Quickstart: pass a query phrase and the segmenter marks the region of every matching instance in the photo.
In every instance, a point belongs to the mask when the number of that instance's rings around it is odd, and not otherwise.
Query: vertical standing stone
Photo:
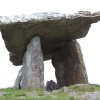
[[[43,59],[43,55],[41,50],[40,39],[37,35],[36,37],[33,37],[33,38],[30,42],[27,47],[27,50],[23,58],[23,67],[21,71],[20,73],[19,71],[19,77],[17,77],[18,81],[16,79],[16,82],[19,82],[20,80],[20,83],[16,83],[15,86],[18,87],[27,89],[28,88],[43,88],[44,86],[44,70]]]
[[[74,84],[83,83],[88,83],[87,73],[86,72],[85,65],[83,59],[83,58],[80,47],[79,43],[75,40],[69,42],[67,42],[66,45],[65,45],[54,53],[52,59],[52,63],[55,68],[55,72],[57,80],[58,86],[61,87],[70,85]]]
[[[22,67],[19,71],[16,79],[14,84],[14,88],[20,89],[21,88],[20,84],[22,76],[23,68],[25,67]]]

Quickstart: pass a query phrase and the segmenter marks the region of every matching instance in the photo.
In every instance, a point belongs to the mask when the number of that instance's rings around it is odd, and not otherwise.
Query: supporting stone
[[[52,57],[52,63],[55,68],[55,72],[57,80],[57,83],[59,87],[67,86],[69,85],[81,83],[88,83],[87,73],[85,68],[85,64],[84,63],[83,58],[80,47],[79,43],[75,40],[74,40],[70,42],[65,43],[67,44],[65,45],[54,53]]]
[[[14,87],[17,88],[22,88],[27,89],[34,88],[32,89],[37,88],[43,88],[44,86],[44,71],[43,58],[42,49],[41,51],[40,37],[36,36],[37,37],[33,37],[33,38],[30,42],[27,47],[27,50],[23,58],[23,66],[21,70],[19,72],[17,79],[16,79]]]
[[[22,73],[24,67],[22,67],[19,71],[16,79],[13,87],[19,89],[21,88],[20,85]]]

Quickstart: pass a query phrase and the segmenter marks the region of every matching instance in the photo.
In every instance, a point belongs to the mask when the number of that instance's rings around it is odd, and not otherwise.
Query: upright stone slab
[[[18,87],[26,89],[29,88],[43,88],[44,86],[44,70],[43,59],[42,50],[41,52],[40,38],[38,37],[34,37],[30,42],[27,47],[27,50],[24,56],[23,61],[23,67],[17,78],[15,83],[15,87]],[[18,83],[19,82],[21,83]]]
[[[61,48],[54,53],[52,59],[52,63],[55,68],[55,72],[57,80],[58,86],[61,87],[70,85],[74,84],[83,83],[88,83],[87,73],[86,72],[85,65],[83,59],[83,58],[80,47],[79,43],[75,40],[67,42],[62,48]]]
[[[25,67],[22,67],[19,71],[16,79],[13,87],[19,89],[22,87],[20,85],[22,76],[23,68]]]

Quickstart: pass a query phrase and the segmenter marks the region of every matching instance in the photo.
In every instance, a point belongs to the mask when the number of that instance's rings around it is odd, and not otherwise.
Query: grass
[[[44,91],[43,89],[27,90],[22,89],[18,90],[20,89],[6,88],[8,89],[0,89],[0,93],[2,93],[2,95],[0,95],[0,100],[89,100],[85,98],[74,97],[76,96],[70,95],[70,93],[64,93],[64,89],[63,88],[56,91],[50,92],[44,92]],[[98,85],[81,86],[80,86],[74,85],[76,86],[69,86],[68,88],[72,93],[73,91],[76,92],[81,95],[82,93],[87,92],[91,92],[100,91],[100,86]],[[99,100],[98,98],[97,100]]]
[[[0,100],[70,100],[68,99],[73,100],[69,98],[71,97],[67,96],[67,94],[63,93],[62,90],[57,93],[51,93],[53,92],[49,93],[51,94],[45,95],[42,89],[28,90],[21,89],[21,90],[9,88],[7,89],[1,89],[0,92],[3,92],[5,94],[1,96],[0,95]]]
[[[100,91],[100,85],[92,84],[88,85],[80,86],[75,85],[74,87],[73,85],[68,87],[69,89],[73,91],[74,90],[76,92],[91,92]]]

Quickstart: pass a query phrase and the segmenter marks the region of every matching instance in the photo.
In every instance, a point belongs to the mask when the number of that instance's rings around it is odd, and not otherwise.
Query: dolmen
[[[15,66],[22,65],[23,65],[19,72],[14,85],[15,88],[22,88],[26,89],[35,88],[44,88],[44,66],[43,62],[47,60],[51,60],[52,64],[55,69],[55,74],[57,81],[58,88],[60,88],[64,86],[81,83],[85,84],[88,83],[88,78],[83,58],[80,46],[78,42],[77,43],[77,39],[82,38],[86,36],[92,24],[97,22],[100,21],[100,12],[96,12],[92,13],[88,11],[80,11],[78,12],[73,14],[69,14],[69,15],[51,12],[41,13],[36,13],[31,15],[11,16],[0,16],[0,30],[6,47],[9,52],[10,60]]]

